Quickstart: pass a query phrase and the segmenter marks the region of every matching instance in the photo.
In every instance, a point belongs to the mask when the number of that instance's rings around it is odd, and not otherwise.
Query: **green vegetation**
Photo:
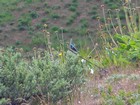
[[[60,17],[60,15],[56,13],[52,13],[51,16],[52,19],[59,19]]]
[[[91,6],[88,13],[81,13],[86,11],[78,11],[81,9],[79,0],[73,0],[69,3],[64,4],[64,8],[60,4],[54,5],[49,1],[41,0],[41,2],[45,2],[41,8],[38,5],[40,0],[26,0],[19,3],[18,0],[9,1],[5,0],[0,1],[1,8],[6,8],[3,6],[7,6],[10,8],[0,13],[0,24],[3,26],[9,23],[6,27],[17,27],[17,29],[12,29],[23,35],[25,39],[21,41],[19,36],[15,35],[14,40],[14,47],[0,48],[0,105],[10,105],[8,104],[16,105],[20,104],[41,105],[55,105],[59,104],[64,105],[71,105],[77,101],[82,104],[83,101],[90,100],[89,97],[95,102],[99,99],[100,103],[93,103],[99,105],[140,105],[140,87],[139,83],[140,77],[139,67],[140,57],[140,19],[139,8],[135,7],[131,7],[130,1],[121,6],[120,9],[116,9],[123,3],[119,0],[102,0],[110,9],[106,10],[105,6],[101,4],[101,10],[98,10],[98,6]],[[24,7],[34,5],[32,9],[24,11],[24,9],[18,16],[16,9],[16,5],[22,5]],[[90,21],[97,22],[93,23],[96,29],[94,31]],[[2,28],[0,32],[10,32],[10,29],[4,30]],[[6,33],[0,40],[6,39],[8,37]],[[61,9],[65,9],[64,14],[59,14]],[[85,0],[84,3],[90,4],[91,0]],[[16,18],[17,22],[18,23],[10,22]],[[15,18],[11,11],[14,10]],[[102,16],[100,18],[100,12],[102,12]],[[62,26],[58,23],[62,21]],[[68,38],[72,38],[69,43]],[[61,3],[65,1],[61,0]],[[27,45],[23,45],[27,42]]]
[[[31,61],[25,61],[21,53],[23,52],[15,52],[15,51],[11,49],[7,49],[4,53],[0,53],[0,57],[1,59],[0,64],[3,66],[0,69],[1,74],[0,75],[0,97],[5,97],[0,100],[0,102],[5,102],[4,98],[9,98],[12,103],[14,104],[19,97],[26,99],[30,98],[32,95],[36,97],[38,96],[43,99],[43,98],[50,99],[47,101],[52,101],[50,102],[55,103],[59,100],[68,98],[67,96],[72,94],[74,88],[75,90],[77,86],[79,87],[85,81],[84,72],[85,72],[83,64],[79,62],[79,57],[75,56],[73,53],[69,52],[65,55],[65,60],[63,63],[63,59],[59,58],[59,56],[57,55],[52,55],[56,57],[58,57],[53,60],[51,60],[51,57],[49,53],[45,51],[43,57],[39,57],[41,56],[41,51],[37,51],[35,48],[33,54]]]
[[[27,38],[33,38],[29,35],[32,35],[43,29],[42,26],[47,23],[51,27],[55,25],[54,24],[57,20],[57,26],[61,27],[62,26],[66,24],[66,29],[71,29],[71,26],[74,25],[74,30],[70,31],[67,31],[67,33],[65,33],[65,36],[72,36],[71,34],[78,34],[79,39],[81,34],[82,37],[86,32],[87,28],[92,28],[92,26],[91,22],[87,23],[88,22],[82,23],[80,23],[82,18],[81,18],[84,13],[86,17],[82,17],[88,19],[87,21],[96,21],[97,19],[97,17],[99,17],[101,13],[100,9],[97,8],[101,6],[99,4],[95,5],[89,5],[87,8],[88,12],[82,6],[86,5],[91,2],[94,2],[90,0],[87,0],[83,1],[83,5],[79,0],[74,0],[67,2],[62,0],[60,4],[58,0],[57,2],[58,4],[57,5],[53,5],[50,1],[38,0],[26,0],[22,1],[16,0],[11,1],[5,0],[1,0],[0,3],[0,13],[1,11],[0,18],[0,24],[6,27],[6,23],[9,26],[12,22],[13,26],[12,26],[15,31],[17,27],[18,28],[18,32],[14,34],[18,34],[25,31],[28,31]],[[120,1],[104,0],[100,2],[108,4],[107,5],[107,7],[109,3],[115,5],[120,6]],[[119,18],[124,19],[124,16],[122,11]],[[92,38],[97,36],[96,32],[94,32],[92,36]],[[52,27],[47,30],[52,31]],[[2,34],[5,34],[5,31],[2,31]],[[72,24],[76,22],[78,22],[78,24]],[[113,13],[112,16],[116,17]],[[62,1],[64,5],[60,5],[62,4]],[[31,41],[33,39],[30,39],[30,43]],[[116,2],[115,3],[115,4],[112,3]],[[64,14],[67,13],[69,14]],[[104,21],[103,19],[102,22]],[[15,32],[14,30],[13,33]],[[8,36],[7,39],[9,38]],[[90,20],[89,18],[90,16]],[[78,29],[78,33],[77,31]]]
[[[21,30],[27,30],[29,27],[31,23],[32,18],[28,15],[30,14],[23,14],[18,21],[18,29]]]
[[[66,23],[67,25],[71,25],[75,20],[79,14],[79,13],[76,12],[74,13],[69,17],[68,18]]]
[[[105,100],[104,101],[104,105],[124,105],[128,104],[133,105],[139,105],[140,99],[139,101],[140,97],[140,93],[138,92],[126,92],[122,90],[119,91],[117,95],[113,94],[111,89],[109,87],[108,90],[109,92],[108,93],[104,92],[102,92],[102,96],[103,96]]]
[[[12,14],[8,12],[3,12],[5,13],[1,13],[0,16],[0,24],[2,24],[8,21],[11,21],[13,18]]]

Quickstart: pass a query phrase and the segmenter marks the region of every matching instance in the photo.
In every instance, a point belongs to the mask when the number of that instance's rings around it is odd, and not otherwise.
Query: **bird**
[[[70,43],[70,50],[74,51],[76,54],[78,51],[75,46],[75,45],[72,40],[71,38]]]

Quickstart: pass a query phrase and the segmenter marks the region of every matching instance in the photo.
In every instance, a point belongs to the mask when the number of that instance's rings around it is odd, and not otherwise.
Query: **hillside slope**
[[[78,0],[26,0],[22,1],[18,0],[13,0],[9,2],[9,0],[1,0],[0,3],[0,13],[1,11],[0,18],[0,46],[8,46],[10,45],[22,47],[26,48],[27,50],[34,46],[44,46],[44,40],[42,30],[44,29],[43,25],[46,24],[48,25],[48,29],[53,35],[53,40],[57,40],[56,35],[53,33],[57,31],[61,34],[63,30],[65,38],[66,39],[70,37],[74,37],[74,39],[81,38],[87,33],[87,30],[90,31],[92,36],[94,37],[97,29],[98,29],[98,26],[97,17],[102,16],[102,13],[101,6],[104,2],[110,9],[115,10],[117,7],[123,3],[118,0],[82,0],[84,1]],[[101,21],[103,22],[103,17],[101,17]],[[27,44],[28,46],[30,48],[27,48]],[[94,40],[96,40],[95,37]]]

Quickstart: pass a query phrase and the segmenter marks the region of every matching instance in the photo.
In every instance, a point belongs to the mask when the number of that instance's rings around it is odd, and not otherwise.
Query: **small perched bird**
[[[72,42],[72,38],[70,41],[70,50],[71,50],[77,53],[78,52],[76,48],[74,43]]]

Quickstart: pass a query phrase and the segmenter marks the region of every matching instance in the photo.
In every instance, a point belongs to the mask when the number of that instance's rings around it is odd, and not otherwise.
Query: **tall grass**
[[[118,9],[115,10],[116,18],[114,19],[111,13],[111,10],[108,10],[109,16],[110,17],[106,17],[104,5],[101,6],[103,13],[104,21],[103,25],[98,17],[99,29],[99,35],[100,33],[103,46],[99,51],[100,45],[99,43],[95,43],[91,36],[89,32],[87,32],[86,38],[90,39],[91,47],[86,47],[80,46],[77,53],[73,53],[70,48],[69,43],[65,42],[64,37],[64,30],[62,27],[60,30],[61,36],[56,32],[55,34],[57,38],[58,45],[59,49],[54,49],[52,45],[53,41],[51,40],[52,34],[48,30],[47,24],[45,24],[43,32],[44,36],[43,42],[47,46],[42,50],[35,48],[33,50],[30,54],[25,57],[24,53],[22,49],[8,49],[0,51],[0,94],[0,103],[5,104],[19,104],[23,103],[28,104],[55,105],[59,103],[60,105],[66,104],[70,104],[72,105],[76,96],[80,96],[80,87],[86,82],[85,80],[89,77],[89,73],[94,74],[95,70],[103,71],[107,68],[114,66],[117,68],[127,66],[131,64],[140,60],[140,47],[139,49],[140,43],[140,39],[139,35],[140,27],[139,22],[140,24],[140,15],[138,7],[132,7],[130,2],[125,2],[121,9],[125,14],[125,20],[122,21],[120,15],[120,10]],[[108,89],[109,95],[104,91],[100,92],[105,101],[106,100],[105,104],[108,104],[108,100],[109,101],[116,104],[118,100],[119,95],[110,99],[115,99],[115,102],[108,99],[111,94],[112,90],[110,86]],[[118,103],[123,105],[125,102],[123,99]],[[84,20],[85,27],[88,23]],[[126,23],[125,26],[122,26],[122,22]],[[121,78],[119,76],[114,78]],[[114,24],[117,23],[117,26]]]

